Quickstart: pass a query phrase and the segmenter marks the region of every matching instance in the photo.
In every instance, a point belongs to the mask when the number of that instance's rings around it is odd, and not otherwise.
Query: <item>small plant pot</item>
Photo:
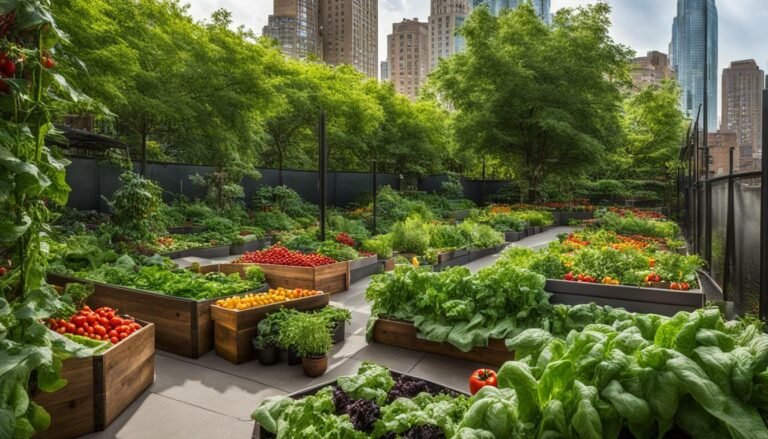
[[[345,322],[337,322],[332,330],[332,338],[334,343],[339,343],[344,341],[346,337],[345,328]]]
[[[277,364],[280,360],[278,350],[276,347],[268,347],[270,348],[256,349],[258,362],[263,365],[268,366]]]
[[[302,360],[295,349],[291,348],[290,347],[287,351],[287,359],[288,365],[292,366],[297,365],[302,363]]]
[[[305,375],[309,377],[314,378],[321,376],[326,372],[328,365],[328,356],[323,356],[321,357],[305,357],[301,360],[303,368]]]

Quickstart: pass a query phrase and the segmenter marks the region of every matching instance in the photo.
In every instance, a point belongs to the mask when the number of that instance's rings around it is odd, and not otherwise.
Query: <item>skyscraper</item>
[[[283,53],[291,57],[302,59],[312,56],[321,56],[318,28],[319,0],[274,0],[274,14],[268,17],[268,25],[263,28],[263,35],[277,40]]]
[[[664,80],[673,78],[674,76],[670,68],[668,55],[657,51],[649,51],[645,57],[637,57],[632,60],[632,64],[630,74],[633,84],[633,88],[639,90],[649,85],[658,84]]]
[[[460,52],[465,48],[465,42],[463,38],[455,33],[463,24],[469,14],[471,9],[470,0],[431,0],[431,6],[430,15],[428,20],[429,26],[430,48],[430,70],[436,68],[439,59],[449,57],[455,53]]]
[[[405,19],[400,23],[394,23],[392,34],[388,35],[388,64],[390,71],[389,78],[398,92],[407,96],[411,99],[415,99],[421,86],[426,79],[429,68],[429,32],[428,23],[420,22],[415,18],[411,20]]]
[[[366,75],[374,78],[378,77],[378,0],[320,0],[320,17],[321,29],[320,34],[323,44],[323,58],[325,62],[335,65],[344,64],[350,64]]]
[[[704,102],[705,62],[706,57],[707,74],[706,76],[708,108],[708,129],[711,133],[717,130],[717,86],[718,38],[718,14],[715,0],[677,0],[677,15],[673,20],[672,37],[670,45],[670,62],[682,89],[681,108],[684,113],[692,118],[696,116],[699,106]],[[708,18],[707,33],[705,37],[705,11]]]
[[[498,16],[504,8],[512,9],[516,8],[520,5],[529,0],[473,0],[473,8],[483,4],[487,4],[493,14]],[[551,22],[551,0],[531,0],[536,13],[545,23],[550,24]]]
[[[383,81],[388,81],[389,79],[389,67],[387,59],[380,62],[380,79],[383,83]]]
[[[754,60],[732,61],[729,67],[723,70],[722,79],[722,113],[721,130],[735,132],[737,145],[740,152],[738,157],[740,170],[745,171],[759,169],[757,158],[762,150],[762,94],[764,73]]]

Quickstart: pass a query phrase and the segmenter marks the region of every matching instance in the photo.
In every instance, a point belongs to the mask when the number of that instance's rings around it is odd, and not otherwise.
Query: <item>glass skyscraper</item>
[[[512,9],[529,0],[473,0],[473,6],[476,7],[486,3],[494,15],[499,15],[502,10],[506,8]],[[537,15],[546,23],[551,23],[551,0],[532,0],[532,3]]]
[[[677,16],[673,19],[672,40],[670,44],[670,64],[682,89],[681,106],[683,113],[694,119],[704,99],[704,82],[705,48],[707,69],[708,131],[713,132],[717,131],[718,122],[717,118],[718,98],[718,15],[715,0],[677,0]],[[705,25],[704,21],[705,10],[708,18],[706,38],[704,32]],[[700,127],[703,129],[703,107]]]

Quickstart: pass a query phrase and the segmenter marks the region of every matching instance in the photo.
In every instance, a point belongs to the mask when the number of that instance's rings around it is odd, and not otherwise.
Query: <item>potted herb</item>
[[[312,378],[318,377],[324,374],[327,369],[328,363],[328,352],[332,349],[333,343],[330,332],[328,331],[326,319],[316,315],[310,314],[304,314],[295,318],[290,321],[290,331],[296,335],[295,342],[295,347],[300,357],[305,375]]]
[[[271,317],[279,314],[276,313],[258,323],[258,335],[252,341],[255,350],[259,361],[262,365],[273,365],[279,362],[279,338],[281,320]]]
[[[332,336],[333,343],[339,343],[344,341],[346,333],[345,332],[345,324],[351,321],[352,313],[348,309],[331,306],[329,306],[316,313],[324,318]]]

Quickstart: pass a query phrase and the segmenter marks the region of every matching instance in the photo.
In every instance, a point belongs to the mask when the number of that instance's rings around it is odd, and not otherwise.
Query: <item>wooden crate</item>
[[[469,250],[469,257],[470,261],[474,261],[491,255],[496,254],[503,250],[506,246],[506,244],[496,246],[483,249]]]
[[[595,303],[599,305],[625,309],[630,312],[645,313],[652,313],[671,316],[680,311],[691,312],[704,306],[706,298],[701,290],[685,291],[679,291],[668,289],[615,285],[608,285],[549,279],[546,283],[545,290],[551,294],[550,303],[557,304],[575,305],[582,304]]]
[[[266,279],[270,286],[275,287],[311,289],[326,292],[333,294],[345,291],[349,288],[351,280],[348,261],[315,267],[304,267],[264,264],[221,264],[221,271],[227,273],[235,272],[243,273],[246,267],[259,266],[265,273]]]
[[[303,311],[320,309],[328,305],[330,301],[330,293],[323,293],[317,295],[244,310],[232,310],[213,305],[210,309],[212,319],[215,323],[214,330],[215,350],[218,355],[235,364],[240,364],[254,358],[255,354],[251,341],[257,334],[259,322],[268,316],[267,314],[275,312],[284,307]]]
[[[395,258],[393,257],[384,260],[384,271],[387,272],[393,271],[395,267]]]
[[[384,271],[384,264],[378,260],[377,255],[358,259],[357,260],[349,261],[350,282],[355,282],[365,278]]]
[[[196,257],[206,259],[226,258],[226,257],[230,256],[230,245],[220,245],[219,246],[203,247],[181,250],[165,253],[162,255],[171,259],[176,259],[188,257]]]
[[[94,291],[87,301],[92,308],[107,306],[139,319],[154,323],[157,349],[191,358],[197,358],[212,350],[214,345],[213,324],[210,318],[210,306],[221,298],[199,300],[170,296],[136,289],[92,282],[86,280],[55,275],[48,275],[48,281],[55,285],[63,285],[67,283],[90,283],[94,285]],[[200,267],[209,271],[215,271],[218,266]]]
[[[41,438],[71,438],[105,429],[154,382],[155,328],[153,324],[136,320],[143,325],[141,329],[106,351],[89,358],[64,360],[61,375],[69,381],[64,388],[54,393],[38,392],[33,399],[48,411],[52,420],[50,428],[41,434]]]
[[[504,340],[498,339],[489,339],[489,347],[476,347],[468,352],[464,352],[447,343],[439,343],[417,338],[417,328],[411,323],[384,319],[380,318],[375,322],[373,336],[375,342],[413,350],[438,354],[460,359],[484,363],[496,366],[500,366],[507,361],[514,360],[514,353],[507,350]]]

